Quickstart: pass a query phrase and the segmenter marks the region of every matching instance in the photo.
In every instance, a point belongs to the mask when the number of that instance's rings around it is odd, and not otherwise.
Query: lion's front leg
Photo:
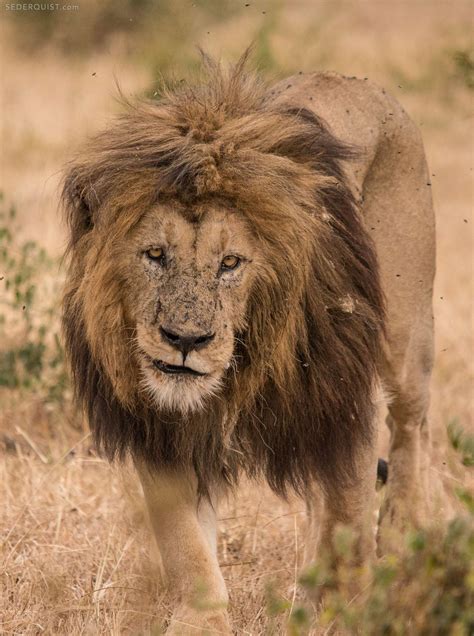
[[[348,562],[354,566],[354,576],[351,582],[349,592],[352,596],[360,592],[365,584],[366,568],[360,567],[369,563],[375,557],[375,538],[374,505],[376,474],[376,455],[373,449],[366,449],[359,459],[358,477],[351,486],[333,485],[331,493],[325,493],[317,485],[307,499],[307,510],[308,526],[305,546],[304,571],[310,570],[313,564],[323,563],[329,568],[336,567],[341,557],[334,542],[336,532],[344,527],[350,529],[353,542],[352,549]],[[324,585],[307,590],[310,600],[317,605],[321,599]]]
[[[143,467],[137,466],[144,492],[147,505],[170,590],[177,603],[177,608],[173,614],[167,633],[183,635],[188,634],[212,633],[231,634],[227,611],[228,593],[218,563],[216,552],[216,521],[214,508],[208,500],[198,498],[194,481],[183,474],[167,472],[154,473]]]

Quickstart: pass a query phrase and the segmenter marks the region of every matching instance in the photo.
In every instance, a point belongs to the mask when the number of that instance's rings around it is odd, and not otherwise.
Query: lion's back
[[[346,169],[356,193],[361,194],[366,176],[375,157],[385,146],[396,145],[406,138],[410,140],[411,149],[424,151],[418,129],[398,101],[388,91],[367,79],[341,75],[334,72],[300,73],[281,81],[269,91],[276,102],[282,102],[309,109],[323,119],[330,127],[332,132],[344,142],[354,145],[359,151],[359,158]]]

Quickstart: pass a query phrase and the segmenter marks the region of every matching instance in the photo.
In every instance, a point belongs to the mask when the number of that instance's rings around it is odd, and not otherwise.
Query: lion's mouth
[[[183,365],[174,365],[166,363],[161,360],[154,359],[152,362],[155,368],[162,372],[167,374],[182,375],[188,375],[197,376],[201,377],[207,375],[207,374]]]

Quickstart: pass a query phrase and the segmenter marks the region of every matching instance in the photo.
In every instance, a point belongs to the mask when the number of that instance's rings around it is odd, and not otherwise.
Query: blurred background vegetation
[[[329,0],[309,1],[262,0],[247,3],[236,0],[85,0],[76,3],[71,1],[71,10],[33,11],[9,11],[7,17],[19,50],[37,55],[46,48],[57,50],[58,54],[79,59],[108,51],[125,56],[138,65],[143,65],[152,75],[193,69],[198,63],[196,44],[213,49],[216,41],[229,59],[235,58],[252,42],[254,46],[254,60],[261,69],[279,74],[328,67],[347,72],[346,42],[355,26],[371,27],[385,13],[385,23],[379,33],[371,32],[369,38],[378,37],[381,45],[368,64],[366,42],[350,42],[352,64],[364,59],[366,73],[376,67],[404,84],[407,90],[427,90],[436,85],[444,89],[459,82],[474,89],[474,53],[469,21],[456,20],[456,2],[449,20],[445,17],[447,3],[439,0],[414,0],[411,8],[406,2]],[[407,18],[415,8],[413,19],[430,23],[435,12],[439,10],[441,22],[437,42],[427,47],[416,41],[417,36],[411,24],[406,36],[402,32],[398,34],[409,59],[395,61],[393,54],[393,35],[388,28],[391,20],[400,21],[404,13]],[[408,56],[416,50],[416,65]]]
[[[404,555],[388,557],[373,566],[371,587],[362,599],[347,599],[345,587],[350,573],[350,538],[341,535],[341,558],[336,575],[331,564],[322,563],[302,581],[304,586],[324,585],[329,591],[321,634],[335,628],[361,634],[450,634],[458,636],[474,633],[473,437],[472,236],[472,114],[474,81],[473,10],[472,0],[249,0],[68,0],[70,10],[9,10],[0,6],[1,33],[0,86],[2,110],[1,131],[0,270],[0,517],[6,557],[0,593],[0,607],[5,608],[1,633],[156,633],[168,609],[156,580],[156,571],[145,571],[144,538],[126,520],[124,491],[108,466],[95,457],[87,439],[87,428],[73,408],[62,349],[59,321],[64,231],[58,212],[58,187],[62,167],[88,135],[103,127],[118,110],[117,83],[126,95],[155,95],[163,75],[183,79],[199,71],[197,45],[225,61],[235,61],[249,44],[253,44],[253,63],[271,80],[301,71],[330,70],[372,79],[394,93],[421,129],[427,150],[438,222],[438,272],[435,290],[436,360],[431,414],[437,473],[443,477],[455,514],[446,534],[434,528],[407,536]],[[283,633],[289,617],[289,633],[306,633],[310,624],[306,607],[285,591],[294,583],[295,564],[300,557],[301,504],[294,501],[289,508],[266,491],[244,484],[238,499],[222,512],[221,560],[233,602],[233,616],[238,633]],[[386,455],[387,435],[381,427],[380,453]],[[111,586],[104,600],[102,588]]]

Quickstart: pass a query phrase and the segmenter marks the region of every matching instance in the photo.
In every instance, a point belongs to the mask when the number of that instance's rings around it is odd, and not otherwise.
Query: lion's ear
[[[72,244],[76,243],[81,237],[93,228],[95,219],[95,214],[97,206],[93,204],[93,198],[91,195],[93,189],[91,185],[87,185],[81,180],[80,175],[76,169],[71,168],[65,176],[63,183],[61,198],[70,232],[70,239]]]

